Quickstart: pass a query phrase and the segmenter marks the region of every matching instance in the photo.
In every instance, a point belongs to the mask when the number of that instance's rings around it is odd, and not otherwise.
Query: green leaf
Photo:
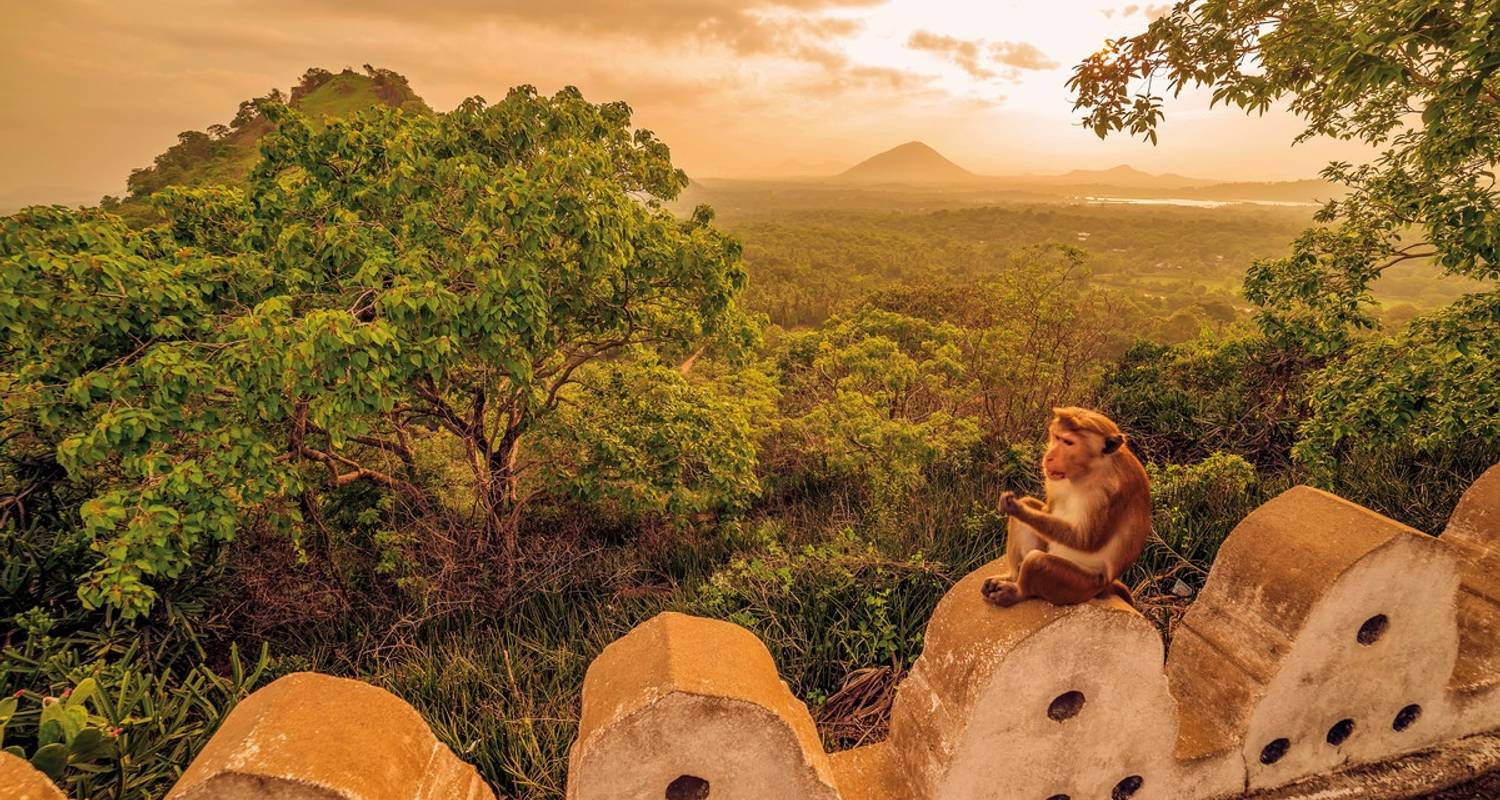
[[[73,706],[61,699],[49,698],[44,700],[39,720],[39,730],[38,739],[42,744],[57,743],[69,744],[87,723],[87,710],[80,706]]]
[[[70,705],[81,706],[93,698],[98,689],[98,685],[94,678],[90,677],[79,682],[73,689],[66,701]]]
[[[73,740],[69,746],[73,761],[88,761],[104,756],[111,750],[112,744],[104,732],[97,728],[91,727],[82,730]]]
[[[31,765],[55,781],[60,779],[67,764],[68,754],[68,749],[64,744],[54,742],[40,746],[30,759]]]

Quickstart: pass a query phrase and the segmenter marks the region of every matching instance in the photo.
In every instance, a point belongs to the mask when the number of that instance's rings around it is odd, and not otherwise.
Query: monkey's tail
[[[1103,591],[1102,596],[1115,595],[1131,606],[1132,608],[1136,607],[1131,590],[1119,580],[1115,580]]]

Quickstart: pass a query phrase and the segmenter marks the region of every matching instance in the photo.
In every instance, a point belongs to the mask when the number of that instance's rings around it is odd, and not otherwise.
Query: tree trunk
[[[500,540],[502,546],[503,567],[507,578],[513,576],[518,556],[517,528],[519,521],[515,513],[518,494],[516,460],[519,447],[519,433],[513,429],[506,432],[488,459],[486,480],[482,490],[482,501],[485,505],[486,517],[485,532],[490,541]]]

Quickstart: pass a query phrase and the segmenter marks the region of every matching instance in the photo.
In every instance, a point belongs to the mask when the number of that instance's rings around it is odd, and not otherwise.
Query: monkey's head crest
[[[1103,441],[1102,454],[1112,454],[1121,450],[1127,444],[1127,437],[1114,422],[1104,415],[1094,410],[1080,407],[1059,407],[1053,409],[1054,418],[1051,425],[1067,430],[1093,433],[1099,435]]]

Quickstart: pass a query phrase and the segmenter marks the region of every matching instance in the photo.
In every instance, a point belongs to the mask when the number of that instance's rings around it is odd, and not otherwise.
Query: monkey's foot
[[[1023,599],[1019,586],[1006,575],[988,577],[982,585],[981,592],[987,601],[1001,607],[1010,607]]]

